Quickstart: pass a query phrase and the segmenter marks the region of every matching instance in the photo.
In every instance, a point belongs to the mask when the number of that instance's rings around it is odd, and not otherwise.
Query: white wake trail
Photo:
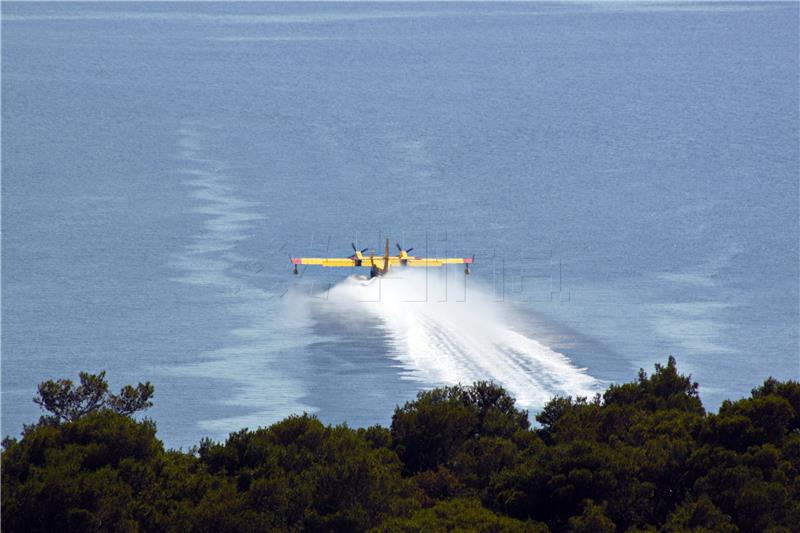
[[[362,313],[378,318],[388,337],[395,356],[402,365],[408,378],[430,383],[443,384],[470,383],[477,380],[491,380],[503,385],[523,407],[539,408],[554,395],[590,396],[599,391],[600,382],[572,364],[566,356],[511,328],[508,313],[513,311],[508,305],[494,301],[490,293],[472,282],[465,288],[462,282],[453,282],[440,273],[399,270],[386,277],[367,280],[359,276],[352,276],[330,289],[324,305],[342,314],[347,313],[356,317]]]

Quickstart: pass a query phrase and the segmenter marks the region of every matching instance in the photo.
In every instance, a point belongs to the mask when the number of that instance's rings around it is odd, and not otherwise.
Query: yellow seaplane
[[[354,243],[351,244],[354,251],[354,255],[344,258],[290,258],[293,265],[293,274],[298,274],[298,265],[314,265],[326,267],[348,267],[352,268],[361,267],[370,268],[370,278],[385,275],[393,266],[410,267],[441,267],[448,264],[465,264],[464,273],[470,275],[470,266],[474,261],[474,256],[470,258],[422,258],[409,255],[413,248],[403,249],[400,244],[396,244],[399,251],[399,255],[390,255],[389,241],[387,237],[385,247],[385,254],[381,257],[375,257],[374,252],[368,256],[364,255],[368,248],[359,250]]]

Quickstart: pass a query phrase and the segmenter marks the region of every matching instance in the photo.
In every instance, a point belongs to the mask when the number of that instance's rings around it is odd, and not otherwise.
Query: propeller
[[[359,253],[359,251],[354,243],[351,243],[351,245],[355,253],[351,256],[349,257],[352,258],[356,258],[357,253]],[[363,248],[365,249],[360,250],[361,255],[362,254],[368,250],[368,248]]]
[[[403,250],[403,249],[399,243],[396,243],[396,245],[397,249],[401,252],[405,251],[407,254],[413,251],[414,248],[413,247],[406,250]]]

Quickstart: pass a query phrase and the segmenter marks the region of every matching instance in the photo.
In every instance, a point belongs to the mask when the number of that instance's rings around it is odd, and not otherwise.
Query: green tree
[[[393,446],[404,463],[404,471],[410,474],[435,468],[446,463],[469,439],[483,437],[496,437],[511,438],[517,431],[529,429],[528,412],[516,408],[514,399],[501,387],[487,382],[478,382],[471,386],[455,386],[436,389],[419,393],[416,400],[396,409],[392,419],[391,432]]]
[[[676,360],[673,356],[669,356],[667,365],[656,364],[654,373],[649,377],[644,370],[640,369],[637,382],[620,385],[611,385],[603,396],[605,405],[624,404],[632,405],[652,411],[671,408],[703,414],[704,412],[699,396],[697,383],[691,381],[691,376],[685,376],[678,373]]]
[[[670,515],[663,529],[665,533],[710,533],[714,532],[723,533],[735,533],[740,530],[731,522],[731,517],[724,514],[711,500],[708,496],[702,495],[696,500],[687,500]]]
[[[129,415],[152,406],[150,399],[154,393],[154,386],[148,382],[139,384],[135,387],[126,384],[117,395],[109,392],[104,370],[98,374],[80,373],[80,385],[76,385],[69,379],[48,380],[39,384],[33,401],[49,414],[49,418],[56,422],[71,422],[98,410],[108,409],[122,415]]]
[[[531,521],[521,521],[497,514],[482,506],[477,499],[462,499],[438,501],[433,507],[419,510],[408,517],[398,517],[387,520],[372,531],[377,532],[406,532],[410,533],[425,532],[466,531],[493,533],[545,533],[549,531],[546,525]]]
[[[375,426],[364,429],[324,425],[312,415],[291,416],[266,428],[233,432],[222,444],[205,439],[191,452],[165,451],[151,420],[137,421],[128,415],[149,406],[153,387],[148,383],[109,394],[104,374],[82,374],[78,386],[66,380],[44,382],[35,399],[49,414],[42,423],[27,427],[20,440],[6,439],[2,456],[2,511],[4,531],[368,531],[588,531],[791,532],[800,524],[800,383],[768,379],[747,398],[725,402],[717,414],[706,414],[697,395],[697,385],[678,372],[673,358],[649,376],[642,371],[633,383],[611,386],[602,398],[554,398],[537,417],[542,427],[531,430],[526,414],[502,388],[489,383],[434,389],[396,409],[390,429]]]
[[[135,465],[148,464],[162,452],[161,445],[155,438],[155,426],[150,422],[138,422],[107,410],[90,413],[78,420],[57,426],[42,426],[31,429],[19,443],[14,443],[3,453],[2,508],[4,531],[57,531],[134,530],[134,492],[122,473]]]
[[[401,477],[401,462],[394,451],[378,444],[389,441],[385,432],[375,429],[355,431],[345,426],[326,426],[313,416],[303,415],[290,417],[267,428],[251,431],[244,430],[231,434],[223,445],[204,441],[199,450],[200,461],[215,475],[224,477],[237,486],[246,501],[246,509],[271,516],[272,528],[323,531],[363,531],[377,525],[385,517],[398,515],[417,507],[417,491],[412,481]]]
[[[584,505],[582,514],[569,519],[568,531],[572,533],[613,533],[617,530],[614,522],[605,515],[602,507],[594,504],[591,500],[587,500]]]

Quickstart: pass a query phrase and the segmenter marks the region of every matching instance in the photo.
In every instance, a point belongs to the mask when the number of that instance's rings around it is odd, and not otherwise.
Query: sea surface
[[[300,3],[105,3],[43,4],[2,2],[2,435],[16,435],[40,414],[31,399],[40,381],[105,370],[113,388],[148,380],[157,388],[150,415],[167,446],[187,448],[206,436],[221,440],[231,431],[268,425],[292,413],[311,412],[327,423],[389,424],[393,410],[424,388],[483,379],[504,384],[532,414],[555,394],[589,396],[675,355],[680,370],[693,375],[707,409],[715,410],[724,399],[742,397],[767,377],[799,379],[799,36],[800,3]],[[400,271],[376,282],[345,269],[303,269],[293,277],[288,256],[348,256],[352,241],[381,255],[386,237],[422,256],[476,257],[470,277],[460,269]]]

